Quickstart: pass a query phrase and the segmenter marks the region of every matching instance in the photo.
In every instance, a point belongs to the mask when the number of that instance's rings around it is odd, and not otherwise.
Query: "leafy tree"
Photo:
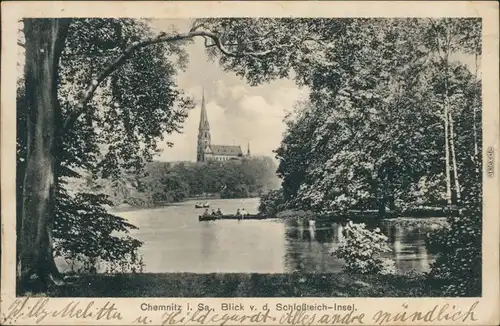
[[[106,262],[115,270],[124,272],[139,268],[138,264],[141,260],[137,253],[137,249],[141,246],[141,242],[128,236],[122,237],[114,234],[118,233],[127,233],[131,229],[137,228],[122,218],[108,213],[103,206],[112,204],[102,195],[97,195],[89,193],[79,193],[74,196],[70,196],[61,188],[58,194],[58,201],[54,229],[55,242],[54,247],[55,255],[65,258],[69,265],[82,264],[86,267],[87,271],[96,271],[96,267],[101,262]],[[129,268],[125,270],[119,270],[119,266],[123,263],[127,264]]]
[[[339,29],[332,45],[324,47],[308,73],[314,77],[307,82],[311,89],[310,103],[305,104],[294,122],[288,122],[288,128],[277,154],[281,161],[278,171],[283,178],[284,195],[287,200],[318,211],[340,211],[348,209],[378,209],[382,216],[387,208],[392,210],[409,208],[418,200],[413,196],[416,188],[432,188],[432,194],[440,193],[439,189],[448,183],[440,177],[441,171],[457,171],[462,163],[456,159],[470,150],[452,150],[452,143],[457,147],[456,135],[471,134],[465,130],[454,131],[453,142],[443,128],[443,116],[450,118],[449,111],[454,113],[466,108],[463,95],[450,93],[461,83],[471,85],[471,77],[464,65],[450,60],[448,82],[449,101],[454,101],[452,109],[443,114],[439,93],[443,86],[442,60],[437,58],[429,41],[427,31],[432,30],[434,22],[430,23],[426,20],[343,20],[343,28]],[[463,27],[472,20],[458,20],[453,23]],[[442,195],[425,199],[440,204]],[[457,152],[444,162],[446,152]],[[474,99],[473,94],[469,93],[468,100]],[[442,151],[446,144],[448,151]]]
[[[407,79],[419,72],[426,56],[414,43],[408,42],[397,44],[394,40],[410,36],[413,32],[409,27],[418,23],[389,20],[378,21],[353,20],[344,22],[343,35],[338,37],[325,55],[333,61],[315,63],[320,71],[329,70],[329,76],[324,76],[324,80],[314,80],[310,103],[298,120],[303,119],[290,127],[282,146],[277,152],[283,159],[280,169],[302,167],[300,185],[290,189],[292,195],[311,209],[332,211],[359,208],[370,209],[377,205],[383,214],[386,204],[394,208],[396,193],[401,190],[394,187],[394,178],[412,175],[418,178],[422,169],[415,170],[416,166],[407,167],[407,164],[416,161],[408,156],[413,153],[398,151],[406,139],[401,133],[416,133],[414,128],[408,129],[407,120],[415,120],[415,114],[408,112],[402,99],[404,95],[414,91],[416,80],[408,84]],[[298,163],[283,155],[292,148],[288,140],[296,129],[307,133],[294,136],[307,144],[298,147],[303,153],[302,158],[294,153],[293,157],[304,163]],[[407,187],[411,180],[401,180],[401,187]],[[382,130],[390,125],[386,133],[374,133],[373,130]],[[290,176],[283,183],[294,182]],[[408,168],[413,170],[411,174],[406,173]],[[343,189],[343,184],[352,189]]]
[[[178,202],[184,199],[189,196],[189,189],[187,184],[183,180],[182,176],[174,172],[163,176],[160,182],[164,188],[164,195],[163,200],[170,202]]]
[[[260,196],[260,201],[258,209],[259,212],[268,216],[274,216],[282,210],[284,205],[283,192],[281,188],[277,190],[272,190]]]
[[[293,206],[297,204],[296,197],[299,189],[304,180],[309,161],[309,156],[312,156],[311,145],[311,141],[315,126],[318,116],[311,113],[312,109],[312,105],[308,105],[308,103],[302,103],[296,107],[296,114],[295,121],[290,115],[286,121],[287,127],[280,147],[275,150],[276,156],[280,161],[277,171],[278,175],[282,180],[283,196],[288,206]]]
[[[458,216],[448,216],[449,227],[435,232],[429,237],[428,242],[431,248],[439,248],[438,255],[431,271],[431,276],[445,280],[445,294],[452,296],[477,296],[481,294],[482,254],[482,200],[481,165],[481,125],[477,115],[481,110],[481,86],[478,74],[478,57],[481,53],[481,22],[476,19],[443,19],[432,23],[428,38],[431,42],[431,48],[436,54],[436,63],[435,93],[439,96],[444,112],[443,121],[448,126],[446,151],[447,185],[447,203],[455,202],[460,209]],[[450,60],[451,56],[459,51],[475,55],[475,67],[469,69]]]
[[[84,169],[107,176],[116,176],[120,169],[135,169],[156,150],[157,138],[178,128],[185,117],[189,103],[175,87],[173,61],[159,60],[174,53],[182,54],[178,47],[151,47],[130,58],[119,74],[112,75],[113,83],[109,82],[87,107],[89,112],[83,117],[73,120],[67,119],[76,105],[77,89],[89,81],[113,54],[120,52],[120,46],[127,38],[150,34],[146,24],[130,20],[100,20],[92,19],[68,21],[29,20],[25,22],[26,59],[24,85],[18,88],[18,182],[19,198],[24,198],[18,205],[19,236],[18,251],[20,257],[22,279],[29,279],[31,273],[36,273],[44,282],[49,273],[58,281],[58,272],[52,257],[52,228],[54,228],[55,253],[68,258],[85,256],[94,262],[97,258],[116,261],[126,256],[133,257],[140,242],[111,235],[112,231],[125,231],[133,226],[116,216],[106,213],[103,205],[110,204],[104,197],[85,193],[68,193],[65,188],[68,177],[79,177],[78,171]],[[40,71],[40,60],[53,62],[47,69],[51,71]],[[46,189],[40,182],[50,176],[52,186]],[[76,241],[73,232],[82,232],[88,235]],[[55,88],[46,94],[45,82],[51,82]],[[135,90],[140,102],[129,96],[131,89]],[[103,230],[97,230],[92,225],[98,220]],[[45,233],[33,238],[38,229]],[[47,95],[56,97],[45,103]],[[46,113],[39,105],[48,105]],[[66,116],[66,128],[60,128]],[[46,223],[46,228],[33,228]],[[56,46],[56,50],[53,54],[50,46]],[[40,58],[39,52],[47,55]],[[58,31],[53,34],[52,26]],[[115,144],[105,148],[110,142]],[[37,32],[42,34],[38,39]],[[47,81],[42,78],[53,78]],[[153,83],[151,78],[157,78]]]
[[[119,184],[124,183],[126,191],[117,197],[112,195],[118,191],[118,187],[108,180],[100,179],[96,182],[102,185],[102,191],[109,195],[117,206],[124,203],[134,206],[148,206],[161,205],[168,202],[178,202],[190,197],[202,196],[208,194],[219,195],[223,198],[243,198],[256,195],[278,187],[278,181],[275,174],[276,166],[270,157],[250,157],[240,161],[214,161],[199,163],[188,163],[182,162],[174,164],[154,161],[146,164],[144,173],[140,177],[140,192],[133,184],[135,179],[134,175],[121,175]]]

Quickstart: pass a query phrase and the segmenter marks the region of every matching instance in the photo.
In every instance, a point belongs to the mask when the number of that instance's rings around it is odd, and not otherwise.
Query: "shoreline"
[[[118,213],[136,211],[151,209],[158,209],[166,207],[179,206],[183,204],[191,201],[194,203],[198,201],[219,200],[225,200],[248,199],[254,199],[259,197],[232,198],[209,197],[197,198],[191,198],[190,198],[177,202],[166,203],[161,205],[141,206],[134,206],[127,204],[122,204],[115,206],[110,206],[106,207],[108,213]]]
[[[383,218],[379,218],[371,216],[364,216],[360,217],[353,214],[352,216],[336,216],[322,217],[310,212],[299,210],[286,210],[278,212],[274,217],[269,217],[257,220],[279,220],[283,221],[288,220],[307,220],[326,221],[336,223],[346,222],[351,220],[355,223],[386,223],[397,226],[413,227],[414,226],[425,226],[435,228],[441,228],[448,225],[447,218],[442,216],[420,216],[416,217],[404,215],[398,216],[397,217],[389,216]],[[143,210],[153,210],[166,208],[167,207],[178,206],[190,202],[196,203],[196,199],[189,199],[181,202],[169,203],[161,205],[137,207],[126,205],[128,206],[114,207],[107,208],[108,213],[114,213],[118,214],[120,213],[137,212]],[[259,197],[249,197],[245,198],[227,198],[228,200],[243,199],[254,199]],[[201,214],[201,208],[200,212],[197,216]]]

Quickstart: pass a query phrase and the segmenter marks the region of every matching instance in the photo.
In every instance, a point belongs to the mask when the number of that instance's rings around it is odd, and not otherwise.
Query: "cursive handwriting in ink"
[[[454,321],[461,320],[462,322],[471,321],[478,321],[474,316],[474,311],[479,303],[477,300],[468,310],[467,312],[457,309],[455,305],[451,306],[448,303],[441,306],[435,305],[430,311],[408,311],[408,304],[403,304],[402,307],[406,310],[393,314],[380,310],[373,316],[373,320],[379,325],[387,323],[413,321],[425,322],[444,321]]]
[[[102,307],[96,307],[95,302],[92,301],[84,305],[79,301],[72,300],[61,309],[48,309],[49,298],[31,299],[28,297],[24,299],[17,299],[9,308],[7,316],[4,319],[4,321],[14,321],[22,317],[28,319],[34,319],[37,324],[41,322],[48,317],[58,318],[84,319],[101,320],[120,320],[123,318],[113,302],[107,301]]]
[[[214,313],[213,310],[197,310],[194,314],[190,315],[188,311],[188,317],[180,317],[181,311],[173,312],[168,312],[163,315],[162,320],[162,325],[185,325],[195,323],[201,325],[213,323],[223,326],[227,324],[233,325],[237,323],[265,323],[269,321],[276,321],[275,317],[270,316],[270,311],[260,312],[252,314],[230,313],[218,314],[220,313]]]
[[[16,299],[8,309],[8,312],[6,316],[2,316],[1,323],[4,323],[10,321],[16,321],[23,316],[24,316],[23,310],[27,307],[27,303],[29,299],[29,297],[24,298],[26,299]]]
[[[149,320],[147,316],[140,316],[136,318],[132,323],[133,324],[147,325],[151,323],[152,321],[150,318]]]

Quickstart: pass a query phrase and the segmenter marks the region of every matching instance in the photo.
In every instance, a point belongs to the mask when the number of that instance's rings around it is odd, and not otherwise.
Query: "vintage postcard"
[[[399,2],[355,1],[288,2],[270,1],[121,1],[85,2],[2,2],[1,139],[1,325],[499,325],[499,245],[499,4],[494,1]]]

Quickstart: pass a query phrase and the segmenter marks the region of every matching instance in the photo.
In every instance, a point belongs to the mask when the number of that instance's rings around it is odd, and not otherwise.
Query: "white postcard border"
[[[494,176],[489,178],[483,168],[483,197],[484,201],[483,236],[483,296],[479,298],[228,298],[202,298],[198,299],[174,298],[49,298],[46,307],[47,312],[61,309],[73,300],[78,301],[81,308],[93,301],[94,307],[102,307],[108,302],[115,305],[123,319],[101,320],[47,316],[39,324],[63,325],[68,324],[131,324],[137,317],[144,316],[148,325],[161,323],[160,313],[143,312],[140,307],[141,303],[160,304],[176,303],[182,305],[203,303],[220,309],[220,303],[242,303],[247,307],[251,305],[261,306],[267,304],[272,307],[277,303],[308,303],[313,304],[328,303],[355,304],[366,316],[364,324],[375,324],[372,316],[381,309],[394,314],[406,311],[429,311],[436,305],[441,307],[447,304],[466,311],[474,306],[474,320],[468,320],[466,324],[491,325],[499,321],[499,222],[500,174],[498,161],[499,139],[499,50],[498,4],[494,2],[471,1],[413,2],[287,2],[180,2],[43,2],[2,2],[2,37],[1,160],[2,218],[1,311],[6,311],[15,300],[15,176],[15,106],[16,42],[18,20],[23,17],[132,17],[169,18],[216,17],[246,17],[250,16],[273,17],[482,17],[483,23],[483,133],[484,163],[487,148],[493,147],[495,157]],[[9,321],[14,323],[35,324],[37,317]],[[438,325],[463,324],[460,320],[453,322],[448,321],[427,322]],[[273,312],[277,319],[264,323],[270,325],[280,324],[279,313]],[[248,320],[241,324],[262,324]],[[204,324],[220,324],[220,321],[209,321]],[[420,324],[407,321],[403,324]],[[38,299],[31,298],[30,305]]]

